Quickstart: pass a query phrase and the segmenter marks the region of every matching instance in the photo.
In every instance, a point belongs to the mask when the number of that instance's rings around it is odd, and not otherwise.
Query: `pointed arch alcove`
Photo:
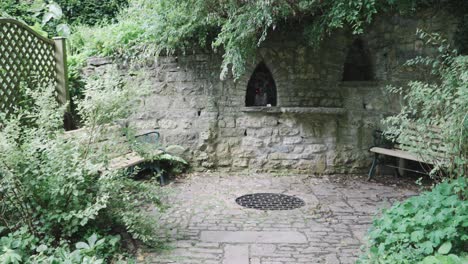
[[[277,106],[277,94],[276,85],[275,81],[271,72],[264,62],[260,62],[255,69],[252,74],[248,82],[246,91],[245,106]]]
[[[361,39],[357,37],[352,43],[348,50],[344,65],[343,72],[343,77],[342,81],[372,81],[374,78],[372,63],[370,53],[367,47],[365,42]]]

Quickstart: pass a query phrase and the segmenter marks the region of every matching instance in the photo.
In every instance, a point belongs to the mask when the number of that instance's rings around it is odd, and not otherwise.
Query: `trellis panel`
[[[0,18],[0,112],[10,114],[13,108],[19,104],[23,93],[21,89],[25,87],[33,88],[38,87],[44,87],[48,85],[55,85],[57,89],[58,100],[62,103],[68,102],[68,93],[66,77],[67,73],[66,64],[66,55],[64,39],[60,38],[52,40],[41,36],[35,32],[26,25],[13,19],[4,19]]]

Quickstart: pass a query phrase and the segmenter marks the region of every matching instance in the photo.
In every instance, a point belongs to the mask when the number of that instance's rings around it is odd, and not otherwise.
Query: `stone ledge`
[[[323,107],[277,107],[257,106],[251,107],[245,107],[241,108],[241,112],[252,113],[283,113],[306,114],[332,114],[336,115],[343,114],[347,111],[343,108]]]

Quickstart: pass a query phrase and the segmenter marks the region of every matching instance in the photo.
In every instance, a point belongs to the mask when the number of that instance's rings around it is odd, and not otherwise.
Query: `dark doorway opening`
[[[253,73],[248,83],[247,88],[245,103],[246,106],[268,106],[266,105],[277,106],[277,100],[276,85],[272,75],[265,63],[261,62],[256,68]]]
[[[366,47],[364,42],[360,39],[356,39],[350,47],[345,61],[343,75],[343,81],[369,81],[373,80],[373,74],[372,65],[369,52]]]

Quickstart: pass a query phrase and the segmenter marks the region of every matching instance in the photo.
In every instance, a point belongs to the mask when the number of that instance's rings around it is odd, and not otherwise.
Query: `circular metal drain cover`
[[[254,194],[250,194],[239,197],[236,199],[236,203],[244,207],[249,208],[261,210],[290,210],[302,207],[306,204],[303,200],[296,197],[282,194],[270,193],[256,193]]]

